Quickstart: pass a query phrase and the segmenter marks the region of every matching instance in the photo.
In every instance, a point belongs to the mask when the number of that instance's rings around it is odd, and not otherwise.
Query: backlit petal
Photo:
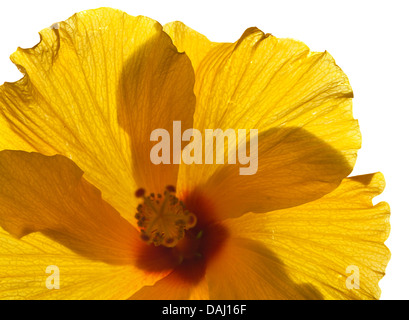
[[[284,128],[271,129],[258,137],[258,153],[257,172],[252,175],[241,175],[241,170],[249,166],[240,163],[223,165],[211,176],[207,182],[197,188],[210,199],[218,219],[237,217],[248,212],[266,212],[295,206],[315,200],[330,192],[338,186],[344,176],[349,173],[350,167],[342,154],[328,144],[301,128],[282,127]]]
[[[258,300],[317,299],[321,298],[319,292],[316,291],[314,287],[306,285],[298,285],[290,279],[280,260],[266,247],[262,244],[250,239],[236,238],[231,238],[224,247],[218,259],[214,259],[208,267],[206,276],[208,283],[210,299],[237,300]]]
[[[144,284],[150,284],[152,281],[132,265],[113,265],[98,261],[94,261],[80,255],[39,233],[32,233],[19,240],[9,234],[0,227],[0,299],[60,299],[126,299],[130,296]],[[46,281],[53,283],[47,278],[55,275],[55,269],[47,270],[48,265],[53,268],[58,267],[59,275],[59,289],[48,289]]]
[[[29,153],[21,151],[0,151],[0,224],[3,228],[14,236],[20,238],[30,233],[39,231],[54,239],[68,246],[75,251],[90,258],[116,264],[134,264],[137,246],[140,242],[137,230],[128,222],[120,216],[118,212],[102,199],[99,191],[83,178],[83,172],[70,160],[60,155],[52,156],[46,156],[36,153]]]
[[[167,274],[166,270],[159,272],[147,272],[139,268],[139,248],[146,245],[140,240],[137,230],[112,207],[102,199],[99,191],[83,178],[83,172],[70,160],[60,155],[50,156],[20,151],[0,151],[0,225],[2,229],[0,237],[0,267],[3,271],[1,297],[8,298],[81,298],[94,299],[117,298],[125,299],[145,285],[150,285]],[[45,286],[45,268],[49,265],[57,265],[60,269],[63,290],[48,290]]]
[[[350,173],[355,162],[357,149],[359,149],[361,140],[358,124],[352,115],[352,91],[347,78],[328,53],[311,52],[305,44],[291,39],[280,39],[266,34],[255,28],[249,28],[239,40],[233,44],[210,45],[198,36],[188,38],[195,43],[202,41],[206,48],[210,48],[204,57],[197,58],[197,54],[186,44],[188,40],[180,41],[177,36],[170,33],[178,47],[186,50],[187,54],[201,61],[196,69],[195,93],[197,98],[194,126],[203,133],[203,129],[258,129],[259,136],[271,129],[286,129],[286,141],[296,141],[299,127],[322,142],[323,151],[316,149],[316,162],[324,160],[319,156],[329,146],[346,159],[338,176],[332,176],[334,186]],[[181,165],[180,170],[179,189],[189,189],[199,184],[204,184],[222,165]],[[330,176],[316,176],[317,180],[327,180]],[[324,165],[331,165],[332,157],[328,157]],[[185,31],[185,38],[192,33]],[[314,161],[313,156],[308,161]],[[295,189],[301,185],[294,185]],[[284,172],[278,174],[284,176]]]
[[[163,32],[156,32],[155,36],[153,36],[145,43],[129,58],[124,67],[119,84],[119,123],[130,136],[135,178],[141,187],[145,188],[148,192],[161,193],[167,185],[176,186],[180,157],[173,152],[183,147],[173,143],[173,138],[180,141],[181,133],[193,126],[193,116],[195,105],[195,97],[193,91],[194,81],[194,72],[190,61],[185,53],[179,53],[172,43],[168,35]],[[169,154],[169,163],[161,164],[156,164],[151,156],[151,151],[156,143],[151,135],[156,129],[165,129],[170,139],[170,148],[161,152],[162,156]],[[180,134],[174,128],[173,121],[180,121]]]
[[[130,299],[133,300],[199,300],[209,299],[209,295],[207,282],[204,278],[197,284],[187,283],[182,281],[175,273],[172,273],[158,281],[152,286],[146,286],[141,289],[133,295]]]
[[[102,191],[102,196],[134,224],[133,214],[137,203],[133,194],[138,185],[157,180],[154,173],[146,172],[150,165],[149,149],[139,150],[149,142],[149,135],[152,128],[168,127],[173,116],[189,125],[192,121],[194,99],[193,92],[187,93],[193,85],[193,72],[188,59],[177,51],[160,25],[155,21],[145,17],[133,17],[115,9],[103,8],[78,13],[66,21],[40,31],[41,42],[31,49],[18,49],[10,58],[26,76],[15,83],[6,83],[0,87],[0,123],[1,127],[0,149],[22,149],[28,151],[37,151],[47,155],[62,154],[74,160],[85,173],[85,177]],[[175,172],[165,174],[162,169],[155,175],[171,176],[174,180]],[[134,147],[143,138],[145,145]],[[141,179],[140,171],[144,171],[145,178]],[[184,109],[183,117],[179,109]],[[149,159],[149,165],[144,164]],[[135,182],[135,177],[141,180]]]
[[[300,285],[305,284],[315,288],[324,299],[376,299],[380,297],[379,281],[383,276],[390,257],[389,249],[383,244],[389,234],[389,217],[390,213],[388,204],[384,202],[373,205],[372,198],[381,193],[384,187],[384,180],[381,173],[346,178],[336,190],[320,199],[301,206],[260,215],[249,213],[237,219],[229,219],[224,222],[235,239],[251,239],[258,242],[269,250],[270,254],[275,256],[277,261],[269,266],[273,269],[277,268],[286,272],[290,280]],[[359,289],[348,288],[348,284],[357,267],[359,271]]]
[[[187,26],[180,21],[176,21],[167,24],[163,26],[163,30],[171,37],[174,44],[180,52],[185,52],[188,56],[196,73],[201,63],[206,56],[210,50],[213,50],[218,47],[222,48],[225,46],[229,46],[232,44],[226,43],[219,43],[213,42],[208,39],[203,35]]]

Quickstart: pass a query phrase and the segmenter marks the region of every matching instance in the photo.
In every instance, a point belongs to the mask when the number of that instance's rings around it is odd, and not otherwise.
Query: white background
[[[385,175],[387,186],[383,194],[375,199],[388,201],[391,207],[391,234],[386,243],[392,252],[392,258],[386,270],[386,275],[380,282],[382,293],[381,299],[409,299],[409,258],[408,254],[409,238],[409,218],[406,202],[409,198],[408,150],[409,68],[409,1],[388,0],[322,1],[220,1],[153,1],[149,0],[115,1],[41,1],[32,1],[2,1],[0,5],[0,83],[17,80],[22,76],[8,58],[18,47],[31,47],[39,41],[38,31],[59,21],[65,20],[77,11],[106,6],[120,9],[132,15],[145,15],[163,23],[179,20],[207,36],[210,40],[232,42],[238,39],[247,27],[255,26],[278,37],[288,37],[303,41],[314,51],[328,51],[348,76],[354,91],[354,116],[359,120],[363,138],[363,142],[353,174],[362,174],[380,171]]]

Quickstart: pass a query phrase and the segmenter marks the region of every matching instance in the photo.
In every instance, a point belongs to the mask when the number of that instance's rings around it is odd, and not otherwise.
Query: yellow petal
[[[289,278],[279,259],[266,247],[262,244],[250,239],[230,238],[217,259],[212,260],[212,263],[208,267],[206,275],[208,283],[210,299],[237,300],[264,300],[309,299],[320,298],[319,294],[314,287],[306,285],[298,285]]]
[[[225,43],[218,43],[212,42],[203,35],[192,29],[187,26],[180,21],[176,21],[167,24],[163,26],[163,30],[171,37],[174,44],[180,52],[185,52],[188,56],[191,62],[193,67],[196,72],[200,65],[202,61],[206,56],[210,50],[214,50],[219,47],[229,46],[231,44]]]
[[[168,123],[173,116],[189,125],[188,117],[192,117],[194,101],[193,93],[188,91],[193,85],[193,71],[186,56],[178,52],[158,22],[145,17],[134,17],[108,7],[78,13],[66,21],[40,31],[41,42],[31,49],[18,49],[10,58],[26,76],[15,83],[6,83],[0,87],[0,149],[22,149],[28,151],[37,151],[47,155],[62,154],[74,160],[85,173],[85,177],[102,191],[102,195],[132,223],[136,202],[133,192],[146,181],[135,181],[135,176],[140,179],[140,172],[153,164],[141,164],[149,153],[149,148],[140,156],[141,147],[145,148],[149,138],[151,126],[168,128]],[[144,139],[145,145],[135,148],[138,139]],[[162,169],[156,175],[163,175]],[[148,183],[156,178],[150,177]],[[155,175],[145,172],[147,176]],[[183,116],[179,116],[183,108]]]
[[[295,206],[315,200],[330,192],[338,186],[344,176],[350,172],[350,166],[340,152],[302,128],[284,128],[271,129],[258,137],[258,153],[257,172],[252,175],[241,175],[241,170],[249,166],[238,163],[222,165],[203,185],[196,187],[208,200],[212,204],[218,219],[233,218],[248,212],[266,212]]]
[[[134,300],[201,300],[205,300],[209,299],[209,293],[206,279],[204,278],[198,283],[194,284],[187,282],[181,281],[176,272],[174,272],[169,274],[169,275],[158,281],[152,286],[146,286],[142,288],[129,299]]]
[[[149,272],[139,268],[140,254],[138,249],[145,245],[140,241],[139,234],[133,226],[120,216],[118,212],[102,199],[99,191],[83,178],[83,172],[70,160],[60,155],[50,156],[20,151],[0,151],[0,225],[2,229],[0,236],[0,266],[2,277],[0,296],[6,298],[80,298],[85,299],[126,298],[145,285],[150,285],[167,274],[166,270],[162,272]],[[44,282],[47,276],[44,271],[48,265],[56,265],[61,271],[61,289],[53,291],[47,289]]]
[[[170,33],[178,48],[186,49],[187,54],[201,61],[196,71],[195,93],[197,101],[193,126],[201,131],[205,129],[258,129],[259,135],[268,130],[275,128],[294,128],[296,134],[298,128],[302,128],[334,149],[346,158],[350,172],[355,162],[357,149],[359,149],[361,140],[358,124],[352,115],[352,91],[346,76],[327,52],[321,53],[311,52],[305,44],[291,39],[279,39],[271,35],[267,35],[255,28],[249,28],[236,43],[213,46],[204,57],[198,58],[186,43],[179,41],[176,32]],[[192,186],[206,182],[218,169],[218,166],[201,166],[181,165],[180,170],[179,189],[188,189]],[[203,40],[198,36],[190,36],[191,32],[184,32],[194,44]],[[339,181],[345,177],[345,171],[341,176],[335,178]]]
[[[0,299],[12,300],[17,299],[60,299],[127,299],[144,284],[150,284],[154,282],[133,265],[113,265],[98,261],[91,260],[80,255],[39,233],[32,233],[19,240],[15,238],[0,228]],[[59,289],[48,289],[47,283],[57,284],[49,278],[56,276],[56,267],[58,267],[59,277]]]
[[[117,211],[101,198],[101,192],[83,178],[83,172],[70,160],[60,155],[52,156],[46,156],[36,153],[29,153],[21,151],[0,151],[0,225],[7,231],[16,237],[20,238],[30,233],[39,231],[54,239],[66,245],[75,251],[90,258],[117,264],[135,264],[136,249],[141,242],[137,231],[132,225],[119,215]]]
[[[390,210],[388,204],[384,202],[373,205],[372,198],[381,193],[384,187],[384,180],[381,173],[346,178],[336,190],[320,199],[298,207],[261,214],[249,213],[237,219],[230,219],[225,221],[225,225],[230,231],[234,239],[251,239],[265,246],[276,259],[276,264],[270,264],[270,268],[278,268],[286,273],[291,281],[300,285],[308,285],[319,293],[325,299],[376,299],[380,298],[379,280],[383,277],[386,266],[390,258],[390,253],[384,242],[388,237],[390,228],[389,223]],[[357,269],[359,273],[359,289],[352,287],[358,274]]]
[[[165,187],[169,185],[176,186],[179,156],[175,155],[172,151],[183,147],[174,144],[173,138],[180,139],[180,134],[174,130],[174,121],[180,122],[180,133],[185,131],[193,126],[193,116],[195,105],[195,97],[193,91],[194,81],[194,72],[190,61],[185,53],[179,53],[167,34],[163,32],[156,32],[155,36],[151,38],[129,58],[125,64],[119,83],[119,123],[130,136],[135,178],[139,185],[149,192],[162,193]],[[170,143],[168,164],[154,164],[150,152],[156,143],[151,141],[151,133],[157,129],[164,129],[169,133]],[[166,152],[162,150],[162,155]]]

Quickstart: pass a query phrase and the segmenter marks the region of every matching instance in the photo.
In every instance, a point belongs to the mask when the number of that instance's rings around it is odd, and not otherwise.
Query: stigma
[[[141,239],[149,244],[153,243],[156,246],[162,245],[168,247],[174,247],[185,235],[185,231],[193,228],[196,224],[197,220],[195,215],[185,208],[185,205],[175,195],[175,187],[169,185],[162,194],[156,194],[152,193],[146,196],[144,188],[139,189],[134,193],[137,197],[142,199],[144,202],[138,205],[135,217],[137,220],[141,235]]]

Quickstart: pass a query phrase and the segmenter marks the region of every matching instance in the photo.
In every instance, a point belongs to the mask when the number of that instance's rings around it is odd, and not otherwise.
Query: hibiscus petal
[[[170,272],[165,270],[161,272],[148,272],[140,269],[137,262],[140,246],[145,246],[135,228],[128,222],[112,207],[102,199],[99,191],[83,178],[83,172],[70,160],[60,155],[50,156],[20,151],[0,151],[0,224],[2,228],[0,234],[0,269],[4,279],[0,296],[6,298],[38,298],[125,299],[145,285],[150,285]],[[45,269],[49,264],[59,267],[61,274],[61,290],[48,290],[45,285]]]
[[[0,228],[0,272],[1,276],[0,299],[42,299],[54,299],[58,300],[69,299],[98,299],[126,299],[143,285],[150,285],[153,281],[133,265],[113,265],[98,261],[91,260],[80,255],[39,233],[33,233],[20,240],[12,236]],[[48,277],[55,276],[55,267],[58,267],[59,277],[59,289],[47,289],[47,283]],[[52,270],[47,270],[47,266],[51,266]]]
[[[298,285],[289,278],[279,259],[266,247],[262,244],[250,239],[230,238],[222,250],[218,259],[214,259],[207,269],[206,278],[208,282],[209,294],[210,299],[235,300],[244,300],[248,299],[259,300],[317,299],[321,298],[319,293],[313,286]]]
[[[0,87],[0,149],[11,149],[41,152],[48,155],[61,154],[73,159],[85,173],[85,177],[102,191],[102,195],[130,221],[135,224],[134,211],[137,204],[133,192],[140,186],[148,188],[144,180],[135,181],[135,176],[140,179],[140,171],[152,165],[149,158],[149,149],[144,149],[139,163],[133,163],[149,141],[151,126],[169,128],[170,117],[174,116],[190,125],[193,112],[194,102],[193,92],[187,93],[193,87],[194,75],[188,58],[178,52],[158,22],[142,16],[134,17],[109,7],[77,13],[66,21],[40,31],[41,43],[30,49],[19,49],[11,56],[12,60],[26,76],[15,83],[6,83]],[[174,176],[175,167],[170,174],[164,174],[163,170],[156,171],[156,175]],[[144,140],[144,146],[135,147],[137,137]],[[146,176],[155,182],[155,172],[145,172]],[[129,117],[128,122],[124,121],[123,117]],[[149,165],[140,163],[149,160]],[[135,92],[123,92],[127,90],[135,90]],[[179,117],[183,108],[185,113]]]
[[[225,46],[230,46],[230,43],[219,43],[213,42],[206,38],[205,36],[190,28],[183,23],[179,21],[175,21],[167,24],[163,26],[163,30],[171,37],[173,42],[177,48],[181,52],[186,52],[190,60],[195,71],[199,68],[202,61],[210,51],[218,47],[221,49]]]
[[[152,286],[146,286],[142,288],[129,299],[134,300],[205,300],[209,299],[209,293],[206,279],[204,278],[198,283],[193,284],[189,282],[182,281],[175,271],[157,282]]]
[[[180,157],[173,151],[184,147],[173,144],[173,138],[181,139],[181,133],[193,126],[193,116],[195,105],[195,97],[193,92],[194,80],[194,73],[191,63],[186,54],[179,53],[173,45],[169,36],[161,32],[147,42],[128,59],[123,70],[119,84],[119,123],[130,136],[134,167],[134,173],[136,181],[149,192],[162,193],[165,187],[169,185],[176,186]],[[150,152],[157,142],[150,141],[152,132],[157,129],[165,129],[169,135],[169,163],[154,164]],[[174,132],[174,121],[180,121],[180,133]],[[162,156],[167,152],[163,149]]]
[[[258,165],[257,172],[252,175],[240,175],[240,170],[248,166],[238,163],[221,166],[201,187],[206,195],[211,201],[218,219],[233,218],[248,212],[265,212],[295,206],[315,200],[332,191],[341,183],[341,177],[347,175],[351,169],[342,154],[328,144],[317,138],[303,128],[274,128],[258,137]]]
[[[101,198],[101,192],[83,178],[83,172],[69,159],[59,155],[53,156],[46,156],[36,153],[29,153],[21,151],[0,151],[0,225],[7,231],[16,237],[20,238],[30,233],[39,231],[60,242],[77,252],[90,258],[116,264],[134,264],[138,246],[141,242],[137,231],[132,225],[119,215],[117,211]]]
[[[280,39],[265,34],[256,28],[249,28],[235,44],[213,44],[188,28],[175,24],[166,29],[179,50],[185,50],[188,56],[194,61],[196,75],[195,92],[197,100],[194,122],[194,127],[202,131],[206,129],[258,129],[259,136],[270,129],[290,128],[294,129],[294,135],[287,140],[296,142],[297,129],[302,128],[315,137],[323,141],[322,145],[323,150],[316,149],[316,161],[322,161],[321,153],[330,147],[345,158],[343,166],[339,171],[339,175],[331,176],[335,185],[351,172],[361,140],[358,124],[352,115],[352,91],[346,76],[327,52],[321,53],[311,52],[305,44],[291,39]],[[180,170],[179,189],[189,189],[196,185],[204,183],[219,169],[220,165],[181,165]],[[198,47],[205,47],[206,54],[198,55],[190,43]],[[317,180],[327,180],[329,176],[316,176]],[[332,157],[327,157],[328,165],[332,162]],[[314,155],[310,156],[309,162],[314,161]],[[300,187],[301,183],[293,187]],[[289,136],[293,133],[287,132]]]
[[[384,180],[381,173],[346,178],[337,189],[320,199],[298,207],[261,214],[249,213],[239,218],[226,220],[224,224],[235,239],[253,239],[269,249],[264,256],[264,260],[273,254],[276,258],[276,262],[270,262],[270,268],[273,272],[277,268],[286,272],[290,280],[298,284],[307,284],[315,288],[324,299],[376,299],[380,298],[379,280],[383,277],[386,266],[390,258],[390,253],[384,242],[388,237],[390,228],[389,221],[390,210],[388,204],[384,202],[373,205],[372,198],[381,193],[384,187]],[[351,276],[355,274],[355,270],[359,270],[359,289],[348,287],[347,282],[352,280]],[[251,285],[258,288],[257,281]],[[266,281],[260,276],[260,282]],[[242,254],[249,261],[249,256]],[[277,286],[272,281],[270,285]]]

